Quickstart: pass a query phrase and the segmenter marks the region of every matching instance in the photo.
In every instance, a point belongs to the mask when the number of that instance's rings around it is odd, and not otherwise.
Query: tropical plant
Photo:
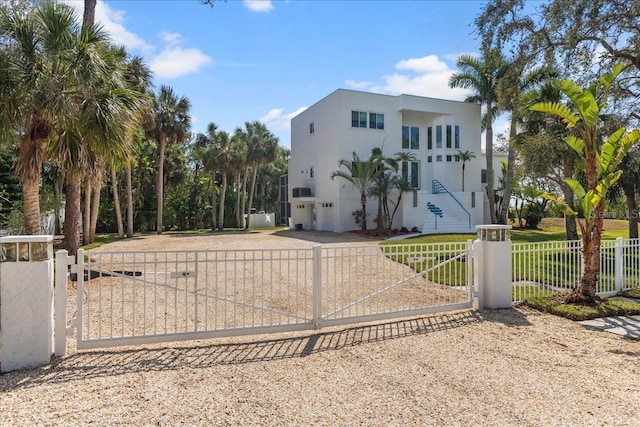
[[[159,155],[158,162],[158,169],[156,185],[157,195],[157,219],[156,228],[157,234],[162,234],[163,230],[164,186],[165,175],[164,171],[165,153],[167,144],[175,144],[184,142],[191,125],[190,113],[190,101],[185,97],[178,97],[170,86],[162,85],[155,99],[154,106],[154,117],[155,125],[151,133],[158,144]]]
[[[462,192],[464,192],[465,184],[465,168],[466,162],[470,161],[476,157],[474,152],[468,150],[464,151],[459,150],[457,154],[462,162]]]
[[[607,192],[620,178],[622,172],[619,168],[622,161],[629,150],[640,137],[640,130],[627,131],[623,126],[611,134],[598,149],[598,128],[603,111],[607,106],[608,97],[611,86],[623,68],[623,64],[617,64],[612,71],[601,76],[598,81],[591,84],[585,89],[570,80],[554,81],[554,85],[570,100],[571,107],[560,103],[549,102],[535,104],[531,109],[560,117],[565,121],[567,128],[575,128],[577,135],[569,135],[564,141],[581,157],[586,181],[586,189],[577,179],[566,179],[567,183],[573,190],[581,204],[585,219],[578,221],[582,236],[583,273],[580,284],[568,300],[594,303],[596,299],[596,288],[600,266],[600,245],[603,226],[605,198]],[[548,198],[559,202],[558,196],[546,194]],[[567,214],[578,215],[575,211],[567,207]]]
[[[362,211],[362,215],[361,230],[367,231],[367,214],[366,210],[367,202],[367,197],[379,176],[383,174],[385,170],[383,166],[384,158],[376,153],[375,148],[369,158],[365,162],[361,159],[354,150],[353,155],[353,160],[340,159],[339,163],[339,167],[344,167],[346,170],[339,169],[331,173],[331,179],[338,177],[343,179],[350,183],[359,192]]]
[[[276,150],[278,143],[278,138],[267,129],[266,125],[257,121],[245,124],[247,135],[247,164],[251,166],[252,170],[251,189],[250,187],[248,202],[247,219],[245,223],[245,229],[249,229],[250,216],[253,203],[256,186],[256,179],[259,167],[275,160],[277,151]]]
[[[491,215],[491,223],[497,223],[495,204],[494,186],[493,151],[493,121],[498,112],[497,101],[497,83],[505,74],[511,65],[504,58],[500,51],[496,49],[485,49],[481,58],[466,54],[460,55],[456,61],[456,65],[460,71],[453,74],[449,80],[449,86],[473,90],[474,94],[466,98],[467,102],[481,103],[486,109],[483,119],[483,124],[486,134],[485,151],[486,149],[487,193]]]
[[[575,210],[575,196],[571,187],[566,183],[565,179],[574,177],[577,166],[577,153],[564,142],[564,138],[574,130],[567,129],[561,118],[530,110],[531,106],[540,102],[561,102],[563,94],[549,81],[538,88],[532,89],[524,94],[520,104],[521,109],[520,113],[522,130],[515,140],[517,149],[528,175],[552,180],[561,189],[565,202],[571,210]],[[565,231],[567,240],[578,240],[578,235],[575,215],[565,215]]]

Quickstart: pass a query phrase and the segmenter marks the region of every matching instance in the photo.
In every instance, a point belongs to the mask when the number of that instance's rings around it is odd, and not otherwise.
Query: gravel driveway
[[[45,425],[266,425],[321,426],[490,425],[590,425],[640,426],[640,343],[604,332],[587,329],[571,321],[522,308],[502,310],[471,310],[381,323],[326,329],[321,331],[185,342],[143,347],[74,352],[44,368],[0,375],[0,426]],[[99,250],[247,248],[286,244],[298,248],[316,244],[377,242],[350,235],[285,231],[201,236],[151,236],[108,244]]]

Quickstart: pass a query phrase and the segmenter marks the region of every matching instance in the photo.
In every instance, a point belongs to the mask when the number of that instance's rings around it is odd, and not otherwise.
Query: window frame
[[[402,149],[413,150],[420,150],[419,137],[419,127],[413,126],[402,126]],[[405,138],[405,130],[408,134],[408,138]],[[415,134],[415,139],[413,138]]]
[[[406,181],[409,185],[412,190],[420,190],[420,161],[406,161],[402,162],[401,169],[401,175],[402,179]],[[415,165],[415,174],[413,168]]]
[[[378,113],[370,112],[368,113],[369,125],[369,129],[385,130],[384,129],[384,114],[382,113]]]
[[[354,128],[367,128],[367,123],[368,113],[366,112],[355,110],[351,110],[351,127]],[[364,113],[364,123],[362,120],[362,116]]]

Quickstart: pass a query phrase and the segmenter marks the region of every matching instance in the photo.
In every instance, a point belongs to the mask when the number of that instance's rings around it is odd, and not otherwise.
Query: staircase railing
[[[432,182],[432,193],[434,194],[447,193],[460,207],[468,216],[468,223],[470,229],[471,227],[471,216],[469,212],[457,198],[438,180],[434,179]]]

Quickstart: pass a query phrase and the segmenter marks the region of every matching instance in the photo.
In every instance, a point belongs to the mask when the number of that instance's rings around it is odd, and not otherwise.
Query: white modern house
[[[360,195],[349,182],[338,177],[331,179],[332,172],[338,169],[340,159],[351,160],[355,151],[362,160],[368,159],[373,148],[378,147],[388,157],[402,151],[414,153],[415,161],[402,164],[399,171],[412,187],[412,191],[405,193],[394,219],[393,228],[416,228],[424,233],[473,232],[477,224],[487,223],[489,218],[486,195],[481,177],[486,163],[481,151],[481,107],[476,104],[408,95],[394,96],[338,89],[293,118],[291,122],[291,152],[286,191],[290,205],[290,224],[297,228],[341,232],[358,228],[352,213],[361,208]],[[377,212],[377,198],[370,198],[367,204],[368,228],[376,227],[373,221]],[[458,152],[472,151],[477,157],[465,163],[464,190],[462,180],[462,163]]]

